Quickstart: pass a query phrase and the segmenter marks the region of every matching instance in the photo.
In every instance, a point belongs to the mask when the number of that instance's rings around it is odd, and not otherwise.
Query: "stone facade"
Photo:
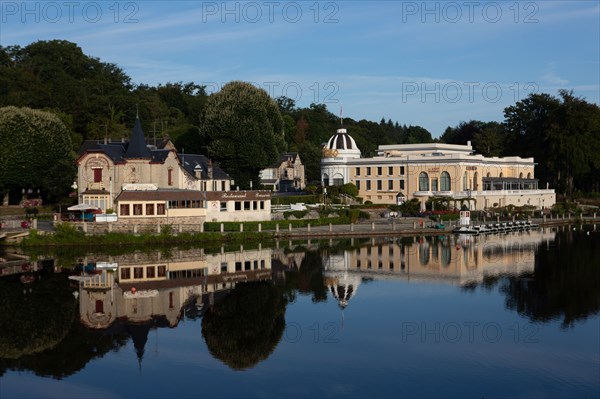
[[[425,202],[434,196],[446,200],[450,206],[458,207],[465,205],[471,209],[486,209],[494,207],[510,205],[521,206],[528,205],[540,209],[550,207],[556,202],[555,190],[538,186],[538,181],[534,176],[534,159],[517,157],[486,157],[474,154],[470,142],[466,145],[434,144],[380,145],[376,157],[362,158],[354,140],[341,128],[329,141],[323,150],[321,165],[322,184],[326,186],[350,183],[356,185],[363,200],[383,204],[398,204],[416,197],[421,203],[421,208],[425,210]]]

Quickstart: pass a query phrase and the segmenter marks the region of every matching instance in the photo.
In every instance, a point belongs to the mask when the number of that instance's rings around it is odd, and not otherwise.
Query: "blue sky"
[[[77,43],[87,54],[118,65],[137,83],[155,84],[180,81],[204,84],[210,93],[232,80],[249,81],[265,89],[274,97],[286,95],[302,106],[324,102],[337,115],[342,107],[345,117],[378,121],[383,117],[404,124],[422,125],[435,137],[464,120],[502,121],[504,108],[534,92],[544,92],[556,95],[560,88],[572,89],[579,96],[598,104],[600,97],[600,2],[596,1],[381,1],[232,1],[64,1],[38,2],[0,1],[0,45],[24,45],[39,40],[63,39]]]

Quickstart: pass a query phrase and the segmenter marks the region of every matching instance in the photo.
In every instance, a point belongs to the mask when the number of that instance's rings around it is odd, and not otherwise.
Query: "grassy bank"
[[[106,246],[167,245],[187,243],[241,242],[269,240],[273,237],[273,233],[263,232],[229,232],[225,234],[215,232],[193,233],[183,233],[173,234],[169,226],[163,229],[160,234],[135,234],[112,232],[99,235],[87,235],[68,223],[58,224],[54,234],[40,234],[35,230],[31,230],[30,235],[19,244],[24,247],[75,246],[84,246],[89,247]]]

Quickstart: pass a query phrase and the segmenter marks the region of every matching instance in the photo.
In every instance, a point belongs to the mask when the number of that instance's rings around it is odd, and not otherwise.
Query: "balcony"
[[[88,182],[87,189],[90,190],[105,190],[106,188],[104,183],[102,182],[90,182],[89,184]]]

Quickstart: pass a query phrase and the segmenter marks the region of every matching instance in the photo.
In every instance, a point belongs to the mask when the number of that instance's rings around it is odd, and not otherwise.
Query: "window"
[[[134,267],[134,279],[141,279],[145,276],[142,275],[144,274],[143,267]]]
[[[405,168],[406,167],[402,166],[400,168],[400,175],[404,175],[405,173]]]
[[[423,172],[421,172],[419,176],[419,191],[429,191],[429,179],[427,173]]]
[[[463,179],[463,191],[466,191],[467,189],[467,172],[464,172]]]
[[[355,174],[356,176],[360,176],[360,169],[361,168],[357,167],[355,169]]]
[[[162,266],[158,266],[158,277],[165,277],[166,275],[166,266],[164,265],[160,265]]]
[[[226,184],[224,180],[222,181],[221,182],[221,191],[226,191]]]
[[[252,269],[251,265],[251,261],[245,261],[244,264],[244,270],[250,270]]]
[[[372,181],[368,180],[366,182],[366,190],[370,191],[371,189],[371,182]]]
[[[154,204],[146,204],[146,215],[154,215]]]
[[[393,180],[388,180],[388,190],[391,191],[393,190],[394,183]]]
[[[157,204],[156,211],[157,209],[157,215],[165,215],[165,204]]]
[[[242,269],[242,263],[240,262],[235,262],[235,271],[241,271]]]
[[[173,185],[173,169],[168,169],[168,185],[171,186]]]
[[[251,210],[251,202],[249,201],[244,201],[244,210]]]
[[[265,209],[265,201],[260,201],[259,206],[260,204],[260,209],[263,210]]]
[[[155,266],[148,266],[146,269],[146,274],[147,278],[155,278]]]
[[[93,172],[94,183],[98,183],[102,181],[102,169],[100,168],[95,168],[94,167]]]
[[[367,167],[366,170],[367,177],[368,176],[372,175],[371,174],[371,167]]]
[[[450,176],[448,172],[444,171],[445,172],[442,172],[440,181],[441,185],[441,191],[450,191],[451,189],[451,187]]]
[[[380,176],[382,175],[382,167],[377,167],[377,175]]]
[[[136,215],[142,215],[142,204],[133,204],[133,214]]]
[[[382,190],[382,182],[381,180],[377,180],[377,190],[380,191]]]
[[[356,186],[359,191],[360,189],[360,181],[356,181]]]
[[[223,262],[221,263],[221,267],[220,269],[221,273],[227,273],[228,269],[228,265],[227,262]]]
[[[404,190],[405,186],[405,182],[404,180],[400,180],[400,190]]]
[[[240,201],[235,201],[235,211],[241,211],[242,208],[240,207],[242,206]]]
[[[225,201],[221,201],[220,204],[220,211],[222,212],[226,212],[227,210],[227,202]]]
[[[388,167],[388,175],[391,175],[389,176],[393,175],[393,167],[389,166],[391,167]]]
[[[121,278],[122,280],[126,280],[131,279],[131,269],[129,268],[121,268]]]
[[[431,191],[437,192],[438,190],[438,180],[439,179],[435,178],[431,180]]]
[[[130,215],[130,205],[128,204],[121,204],[119,208],[120,210],[120,212],[119,212],[121,216],[126,216]]]

